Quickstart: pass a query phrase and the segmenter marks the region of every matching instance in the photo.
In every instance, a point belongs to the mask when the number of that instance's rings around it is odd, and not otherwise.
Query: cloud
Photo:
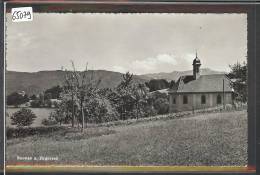
[[[112,67],[112,71],[123,73],[126,73],[128,70],[125,68],[124,67],[115,65],[115,66]]]
[[[187,63],[192,63],[193,59],[194,60],[196,56],[193,52],[193,54],[189,53],[187,54],[185,54],[184,57],[185,61],[189,62]]]
[[[133,68],[137,74],[148,73],[149,73],[158,69],[158,67],[168,65],[172,66],[177,64],[177,62],[174,55],[172,54],[160,54],[155,57],[149,57],[145,59],[141,60],[136,60],[132,62],[131,66],[132,70]]]
[[[178,64],[177,63],[176,59],[175,59],[174,55],[162,54],[160,55],[158,55],[156,59],[162,63],[166,63],[174,65]]]

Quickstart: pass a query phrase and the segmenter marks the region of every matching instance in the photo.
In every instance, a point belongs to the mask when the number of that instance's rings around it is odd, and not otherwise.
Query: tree
[[[247,100],[247,63],[245,62],[241,63],[237,62],[236,64],[232,65],[229,66],[231,70],[229,74],[228,73],[228,77],[232,80],[232,84],[231,84],[236,94],[236,100],[244,102],[248,101]]]
[[[165,114],[169,112],[169,104],[168,99],[163,98],[159,98],[155,100],[154,103],[154,107],[157,111],[158,114]]]
[[[62,91],[62,88],[58,85],[59,86],[55,86],[46,90],[44,93],[45,99],[58,99],[59,98]]]
[[[66,116],[64,110],[64,108],[60,107],[62,108],[58,108],[54,110],[56,111],[50,113],[49,120],[52,121],[54,120],[55,121],[61,125],[63,121],[64,123]]]
[[[45,102],[45,104],[44,104],[46,107],[51,108],[52,107],[52,103],[51,99],[46,99]]]
[[[124,120],[133,115],[133,111],[135,103],[135,101],[133,93],[133,88],[132,84],[133,74],[130,74],[128,71],[127,73],[122,75],[122,80],[118,86],[117,87],[115,92],[113,101],[115,101],[116,107],[120,115],[120,117],[123,121]]]
[[[149,97],[148,102],[151,107],[151,108],[155,110],[157,114],[164,114],[168,112],[169,110],[169,103],[168,99],[169,99],[168,95],[166,93],[162,93],[158,91],[154,91],[156,92],[151,93]]]
[[[44,94],[44,98],[45,100],[49,100],[52,99],[52,94],[49,92],[45,92]]]
[[[65,80],[65,81],[67,85],[67,89],[64,91],[69,93],[73,99],[75,97],[76,102],[80,108],[80,113],[82,124],[82,132],[84,131],[85,125],[85,114],[84,109],[85,107],[87,111],[86,104],[87,104],[89,99],[94,98],[97,93],[99,84],[101,80],[96,80],[94,76],[94,71],[89,71],[86,65],[85,71],[81,72],[77,71],[74,65],[73,60],[72,62],[72,66],[73,70],[69,72],[67,72],[68,74]],[[71,100],[74,101],[74,100],[75,99]]]
[[[25,108],[23,108],[13,114],[11,117],[11,124],[13,125],[17,125],[17,127],[28,126],[30,126],[33,122],[35,120],[36,116],[32,111],[32,110]]]
[[[36,99],[37,100],[33,100],[31,103],[31,107],[33,108],[37,108],[41,107],[42,104],[40,100]]]
[[[170,87],[170,84],[167,80],[163,79],[154,79],[150,80],[147,84],[146,82],[146,86],[150,89],[150,93],[151,92],[158,90],[165,89]]]
[[[16,92],[14,92],[7,96],[7,105],[11,105],[18,106],[29,101],[29,99],[27,95],[25,94],[26,95],[22,95]]]
[[[148,90],[144,84],[138,84],[133,86],[133,93],[135,105],[136,111],[136,119],[138,119],[140,114],[142,115],[144,108],[147,103],[148,95],[147,97]]]
[[[40,93],[39,96],[39,100],[38,98],[40,106],[44,106],[45,102],[44,94]]]
[[[176,82],[173,80],[171,80],[169,84],[169,88],[174,88],[176,86]]]
[[[133,74],[130,74],[130,72],[126,72],[126,73],[122,75],[122,79],[123,78],[119,85],[118,86],[119,89],[124,89],[131,86],[131,85],[133,81],[132,82],[133,78]]]
[[[64,82],[65,84],[63,89],[64,93],[68,95],[71,98],[72,104],[74,104],[75,100],[76,92],[77,94],[76,89],[76,80],[73,73],[66,70],[65,69],[66,73],[65,76],[65,80]],[[75,121],[75,110],[74,105],[72,105],[72,127],[74,127]],[[74,64],[72,61],[72,65],[74,68]]]
[[[41,123],[42,125],[47,126],[56,125],[57,123],[57,122],[54,117],[54,112],[51,112],[49,117],[47,118],[49,119],[44,118]]]
[[[107,115],[109,106],[110,105],[106,104],[105,99],[102,99],[104,98],[100,96],[98,97],[92,98],[89,100],[88,100],[86,104],[87,108],[85,108],[85,113],[86,113],[88,117],[88,121],[94,122],[97,123],[101,123],[105,121],[105,116]]]
[[[30,96],[31,101],[32,100],[36,100],[37,98],[35,94],[34,94]]]
[[[134,117],[137,119],[140,117],[144,116],[145,111],[144,108],[147,107],[147,98],[148,98],[147,94],[149,90],[145,85],[146,84],[139,84],[133,83],[133,75],[128,72],[126,72],[126,73],[122,75],[122,80],[118,86],[116,87],[114,91],[109,90],[105,93],[110,92],[107,96],[109,100],[110,100],[117,110],[120,115],[120,119],[124,120],[129,118]]]

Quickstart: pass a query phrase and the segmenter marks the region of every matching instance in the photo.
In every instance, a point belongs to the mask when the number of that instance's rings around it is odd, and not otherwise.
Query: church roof
[[[181,93],[206,92],[223,92],[223,79],[224,81],[224,91],[227,92],[233,92],[230,79],[224,74],[213,74],[209,75],[202,75],[197,79],[195,81],[192,75],[182,76],[179,78],[175,86],[171,89],[169,93]]]
[[[193,64],[191,65],[201,65],[201,61],[196,57],[193,61]]]
[[[197,55],[197,50],[196,52],[196,56],[194,60],[193,61],[193,65],[201,65],[201,62]]]

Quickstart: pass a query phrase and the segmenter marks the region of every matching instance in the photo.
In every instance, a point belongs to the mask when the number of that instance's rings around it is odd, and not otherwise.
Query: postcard
[[[165,169],[173,167],[202,167],[215,166],[244,168],[248,163],[247,63],[247,13],[38,13],[29,8],[23,11],[6,14],[6,67],[5,74],[6,90],[6,166],[41,166],[45,165],[58,166],[66,165],[88,167],[144,167],[164,167]]]

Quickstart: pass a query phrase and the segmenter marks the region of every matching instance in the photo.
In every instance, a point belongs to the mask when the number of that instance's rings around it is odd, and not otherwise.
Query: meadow
[[[159,120],[140,123],[133,123],[129,125],[125,125],[94,127],[87,128],[84,133],[80,133],[76,129],[70,128],[45,135],[38,135],[23,138],[19,138],[7,140],[6,155],[7,165],[14,164],[17,162],[17,156],[47,156],[58,157],[58,160],[48,161],[49,162],[39,161],[22,161],[23,163],[46,164],[75,164],[98,165],[216,165],[221,166],[236,165],[243,166],[247,164],[247,113],[244,109],[243,111],[222,112],[199,114],[195,114],[188,117],[165,120]]]

